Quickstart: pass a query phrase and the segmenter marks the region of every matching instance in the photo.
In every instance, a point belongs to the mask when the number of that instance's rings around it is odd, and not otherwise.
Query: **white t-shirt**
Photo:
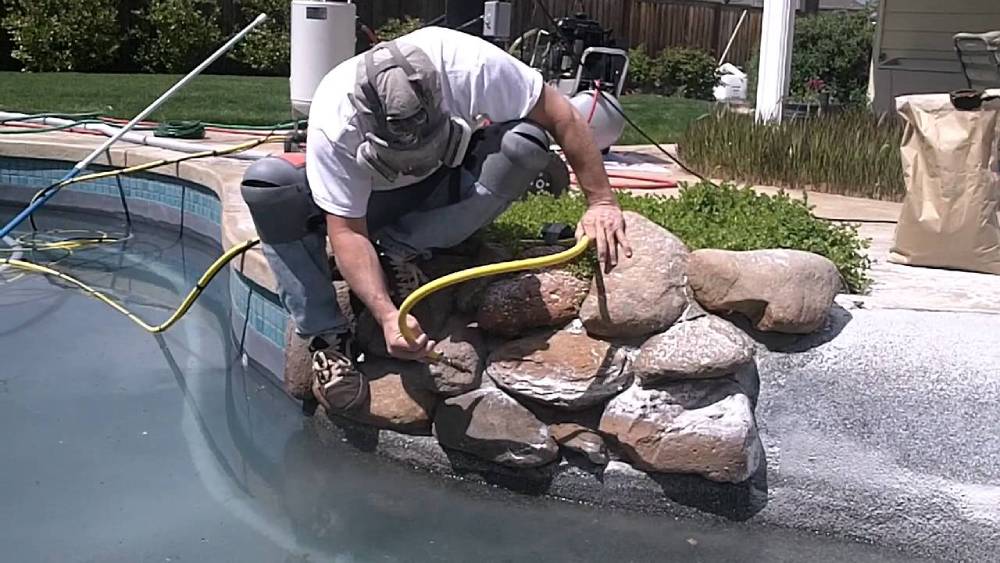
[[[441,80],[443,111],[472,123],[476,115],[487,114],[495,123],[524,118],[536,106],[544,81],[540,74],[496,46],[476,37],[446,28],[427,27],[396,40],[421,48],[426,53],[438,71]],[[366,215],[368,199],[372,190],[390,190],[414,184],[424,178],[404,176],[391,183],[356,164],[356,152],[363,139],[357,127],[357,112],[347,96],[355,90],[358,64],[363,64],[363,55],[358,55],[340,64],[325,76],[314,94],[309,117],[306,168],[311,191],[318,206],[330,214],[348,218],[358,218]]]

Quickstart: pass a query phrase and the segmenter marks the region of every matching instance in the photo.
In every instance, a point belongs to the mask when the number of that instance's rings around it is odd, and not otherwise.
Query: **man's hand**
[[[608,202],[601,202],[590,205],[578,225],[576,232],[577,240],[585,235],[595,242],[597,249],[599,261],[606,273],[610,272],[618,263],[620,250],[625,257],[632,258],[632,249],[626,235],[626,226],[621,210],[616,203]]]
[[[435,343],[429,339],[413,316],[407,315],[407,324],[413,334],[417,335],[416,341],[412,344],[405,339],[399,330],[398,314],[388,315],[382,323],[383,332],[387,350],[392,357],[405,360],[421,360],[427,357],[434,348]]]

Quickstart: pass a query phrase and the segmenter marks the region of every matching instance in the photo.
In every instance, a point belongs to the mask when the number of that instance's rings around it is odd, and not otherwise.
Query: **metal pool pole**
[[[268,17],[265,13],[261,13],[249,24],[195,68],[177,82],[100,146],[79,162],[61,179],[54,186],[72,178],[79,174],[112,145],[136,125],[157,109],[177,92],[219,58],[234,47],[239,41],[257,26],[266,21]],[[53,189],[47,189],[42,196],[23,210],[0,230],[0,238],[5,237],[15,228],[58,192]]]

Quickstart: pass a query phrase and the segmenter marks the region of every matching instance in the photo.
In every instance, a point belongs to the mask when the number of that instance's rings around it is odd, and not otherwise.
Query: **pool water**
[[[50,561],[229,561],[252,562],[336,561],[782,561],[913,561],[897,553],[802,533],[734,524],[691,523],[663,517],[638,515],[525,496],[426,475],[338,444],[322,444],[304,425],[300,409],[270,377],[241,362],[238,335],[232,335],[227,281],[223,272],[180,324],[161,337],[150,336],[101,302],[35,274],[0,283],[0,445],[3,453],[0,475],[0,561]],[[220,252],[218,246],[180,235],[177,229],[138,223],[134,238],[125,244],[77,252],[55,266],[121,298],[145,320],[160,322]],[[48,211],[39,217],[41,227],[119,229],[118,218]],[[11,217],[16,209],[0,207],[0,217]]]

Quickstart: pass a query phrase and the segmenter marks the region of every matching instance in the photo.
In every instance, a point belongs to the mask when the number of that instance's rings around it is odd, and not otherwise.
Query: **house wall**
[[[982,32],[1000,30],[1000,0],[955,0],[945,3],[938,0],[882,0],[875,49],[873,107],[881,113],[894,110],[894,98],[901,95],[919,93],[946,92],[967,86],[953,43],[953,35],[960,32]]]

